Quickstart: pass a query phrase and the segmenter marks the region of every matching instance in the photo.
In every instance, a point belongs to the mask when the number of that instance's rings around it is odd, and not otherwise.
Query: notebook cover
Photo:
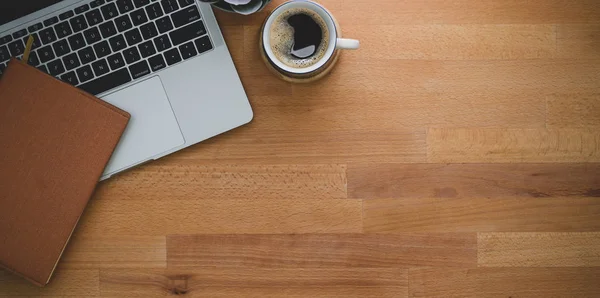
[[[0,265],[26,278],[36,284],[42,286],[48,283],[56,265],[130,118],[129,114],[85,92],[52,77],[20,61],[12,59],[0,81]]]

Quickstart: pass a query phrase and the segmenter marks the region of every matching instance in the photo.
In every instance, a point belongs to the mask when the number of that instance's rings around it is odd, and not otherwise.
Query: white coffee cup
[[[261,37],[263,50],[271,64],[288,75],[297,75],[304,76],[319,72],[324,68],[328,67],[337,50],[347,49],[350,50],[357,50],[360,46],[360,41],[352,39],[345,39],[338,36],[341,31],[338,27],[337,23],[331,13],[324,7],[314,2],[306,0],[294,0],[281,5],[274,10],[267,19],[264,24]],[[280,15],[288,10],[297,8],[304,9],[309,9],[317,14],[325,21],[329,35],[329,40],[328,47],[324,56],[316,63],[304,68],[291,67],[285,64],[276,57],[271,46],[271,42],[270,29],[274,22]]]

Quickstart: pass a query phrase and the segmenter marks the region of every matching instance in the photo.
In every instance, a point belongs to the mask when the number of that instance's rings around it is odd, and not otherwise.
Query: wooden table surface
[[[271,76],[260,59],[257,47],[259,27],[267,12],[244,18],[218,12],[219,21],[255,112],[253,123],[102,183],[86,210],[49,287],[40,290],[5,272],[0,272],[0,296],[147,297],[174,295],[196,297],[600,297],[600,3],[596,0],[425,0],[319,0],[338,17],[346,36],[361,39],[362,49],[345,53],[332,75],[312,85],[290,85]]]

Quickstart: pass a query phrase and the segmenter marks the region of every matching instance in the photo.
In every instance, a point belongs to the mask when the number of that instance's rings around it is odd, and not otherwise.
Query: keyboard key
[[[176,63],[181,61],[182,59],[177,48],[174,48],[164,53],[165,58],[168,65],[172,65]]]
[[[27,64],[28,64],[35,67],[36,66],[37,66],[40,64],[39,59],[35,51],[31,51],[30,54],[29,58],[27,62]],[[16,59],[22,60],[23,56],[20,56]],[[0,65],[1,63],[3,61],[0,61]],[[8,63],[7,61],[6,63]]]
[[[25,45],[21,39],[19,39],[9,43],[8,47],[11,55],[11,56],[15,57],[23,54],[25,47]]]
[[[154,42],[157,50],[160,52],[165,50],[171,48],[171,43],[167,35],[163,35],[154,39]]]
[[[12,41],[12,37],[11,35],[8,35],[0,37],[0,45],[2,45],[6,44],[11,41]]]
[[[8,61],[11,57],[11,55],[7,46],[0,46],[0,62]]]
[[[162,0],[161,2],[164,12],[168,14],[178,9],[179,9],[179,7],[176,0]]]
[[[48,73],[48,71],[47,67],[43,64],[41,66],[40,64],[37,68],[41,71],[45,73]]]
[[[140,27],[141,33],[145,41],[146,40],[156,37],[158,34],[158,32],[154,23],[149,23],[144,25],[143,25]]]
[[[143,58],[146,58],[156,53],[156,50],[152,41],[146,41],[138,46],[140,52]]]
[[[123,36],[121,35],[119,35],[114,37],[109,40],[113,52],[117,52],[127,47],[126,42]]]
[[[90,8],[88,4],[83,4],[85,5],[82,5],[74,9],[75,13],[78,14],[82,13],[89,10]]]
[[[194,4],[194,0],[179,0],[179,3],[180,7],[184,7],[189,5]]]
[[[157,24],[158,29],[161,34],[171,30],[173,27],[171,20],[168,16],[164,16],[166,17],[161,18],[156,21],[156,26]]]
[[[103,20],[102,14],[101,13],[99,9],[95,9],[85,14],[89,26],[94,26],[102,22]]]
[[[105,3],[105,1],[103,0],[95,0],[91,2],[90,3],[91,8],[99,7],[101,5]]]
[[[91,45],[101,40],[101,36],[99,31],[97,27],[93,27],[85,31],[84,32],[83,34],[86,40],[87,44]]]
[[[128,15],[124,15],[117,18],[115,21],[116,26],[120,33],[121,32],[122,32],[132,28],[133,27],[130,19]]]
[[[205,36],[201,38],[196,40],[195,43],[197,49],[199,53],[203,53],[213,48],[210,40],[208,36]]]
[[[147,22],[148,21],[148,17],[147,19],[144,9],[138,9],[130,14],[132,20],[134,25],[137,26]]]
[[[72,53],[66,56],[62,59],[65,66],[66,70],[71,70],[76,68],[80,66],[81,65],[76,53]]]
[[[125,33],[125,37],[127,41],[129,46],[135,45],[136,44],[142,41],[142,37],[140,33],[139,29],[135,28]]]
[[[110,47],[107,41],[103,41],[99,43],[94,45],[94,49],[98,58],[101,58],[106,56],[112,53],[110,49]]]
[[[86,44],[83,36],[81,33],[76,33],[78,34],[69,37],[68,39],[70,46],[73,51],[83,48]]]
[[[141,59],[138,49],[135,47],[131,47],[123,51],[124,58],[127,63],[127,64],[131,64]]]
[[[79,51],[78,50],[78,54],[82,64],[87,64],[97,59],[96,58],[96,57],[92,48],[93,47],[87,47],[83,49]]]
[[[1,77],[6,67],[6,65],[2,63],[0,63],[0,77]]]
[[[101,76],[109,72],[110,70],[107,61],[104,59],[92,63],[92,67],[94,72],[97,77]]]
[[[173,45],[178,45],[182,43],[186,42],[206,34],[206,30],[201,20],[197,22],[187,25],[169,33]]]
[[[47,66],[50,74],[54,76],[57,76],[65,72],[65,69],[60,59],[57,59],[53,61],[48,63]]]
[[[40,38],[43,44],[48,44],[53,42],[57,40],[57,38],[53,28],[47,28],[41,31],[40,32]]]
[[[50,18],[44,21],[43,22],[44,26],[48,26],[58,23],[59,20],[57,16]]]
[[[150,0],[133,0],[134,3],[137,8],[150,4]]]
[[[191,6],[189,7],[184,9],[180,11],[176,12],[171,15],[171,17],[175,26],[176,27],[180,27],[184,25],[200,19],[200,14],[198,10],[197,6]]]
[[[74,16],[74,12],[72,11],[68,11],[66,12],[65,12],[59,15],[60,20],[64,20],[70,18]]]
[[[70,19],[70,23],[72,27],[74,32],[79,32],[84,30],[88,28],[88,26],[84,16],[82,15],[80,15]]]
[[[34,67],[39,65],[40,63],[38,56],[36,52],[32,51],[30,54],[29,58],[27,62],[30,65],[34,66]]]
[[[60,77],[63,81],[68,83],[74,86],[78,84],[79,82],[76,75],[74,71],[72,71],[64,74]]]
[[[113,3],[109,3],[106,5],[101,7],[101,9],[104,19],[107,20],[111,19],[117,16],[118,14],[117,8],[115,4]]]
[[[42,43],[40,38],[38,34],[39,33],[34,33],[30,35],[34,38],[33,39],[32,50],[34,50],[40,47],[41,47]],[[27,38],[29,38],[28,36]]]
[[[0,46],[0,62],[8,61],[11,57],[10,53],[7,47],[8,46]]]
[[[93,77],[93,73],[91,67],[88,65],[86,65],[76,70],[76,72],[78,76],[80,82],[84,82],[92,79]]]
[[[133,79],[136,79],[146,75],[150,73],[150,69],[148,65],[148,61],[143,60],[131,66],[130,65],[129,69]]]
[[[28,29],[29,33],[32,33],[38,31],[43,28],[43,27],[42,23],[36,23],[36,24],[29,26]]]
[[[124,66],[125,66],[125,62],[121,53],[117,53],[117,54],[112,55],[107,58],[109,64],[112,70],[115,70]]]
[[[12,36],[15,39],[20,39],[22,37],[27,35],[28,34],[27,29],[22,29],[18,31],[13,33]]]
[[[72,34],[71,26],[70,26],[68,21],[64,21],[54,26],[54,28],[58,37],[58,39],[60,39]]]
[[[120,13],[123,14],[133,10],[134,8],[133,3],[130,1],[132,0],[117,0],[116,3]]]
[[[117,34],[117,31],[115,26],[113,22],[111,21],[109,21],[104,23],[99,26],[100,30],[101,33],[103,38],[108,38]]]
[[[34,39],[32,46],[32,50],[35,49],[39,48],[41,46],[41,42],[38,34],[36,33],[34,33],[30,35],[31,36],[33,36],[33,41]],[[29,36],[24,36],[23,41],[26,45],[29,38]]]
[[[53,44],[52,45],[55,53],[57,57],[63,56],[64,55],[70,52],[70,49],[67,40],[63,39]]]
[[[189,42],[184,44],[179,47],[181,55],[184,60],[186,60],[192,57],[197,55],[197,52],[193,43],[194,42]]]
[[[151,5],[146,7],[146,12],[150,20],[153,20],[163,15],[163,11],[161,7],[160,3],[154,3]]]
[[[37,52],[39,56],[41,63],[45,63],[55,58],[55,56],[51,46],[49,45],[39,49]]]
[[[127,69],[123,67],[123,69],[113,72],[105,76],[101,77],[89,82],[78,87],[92,94],[97,95],[114,88],[126,84],[132,80]]]
[[[166,67],[166,64],[162,55],[158,54],[148,59],[149,64],[150,62],[150,67],[153,72],[154,72]]]

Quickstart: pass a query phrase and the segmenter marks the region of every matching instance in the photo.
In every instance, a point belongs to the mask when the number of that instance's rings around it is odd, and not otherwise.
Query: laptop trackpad
[[[131,118],[123,135],[104,172],[103,176],[107,176],[149,160],[153,157],[184,144],[185,142],[162,84],[160,77],[154,77],[104,97],[102,99],[130,113]]]

